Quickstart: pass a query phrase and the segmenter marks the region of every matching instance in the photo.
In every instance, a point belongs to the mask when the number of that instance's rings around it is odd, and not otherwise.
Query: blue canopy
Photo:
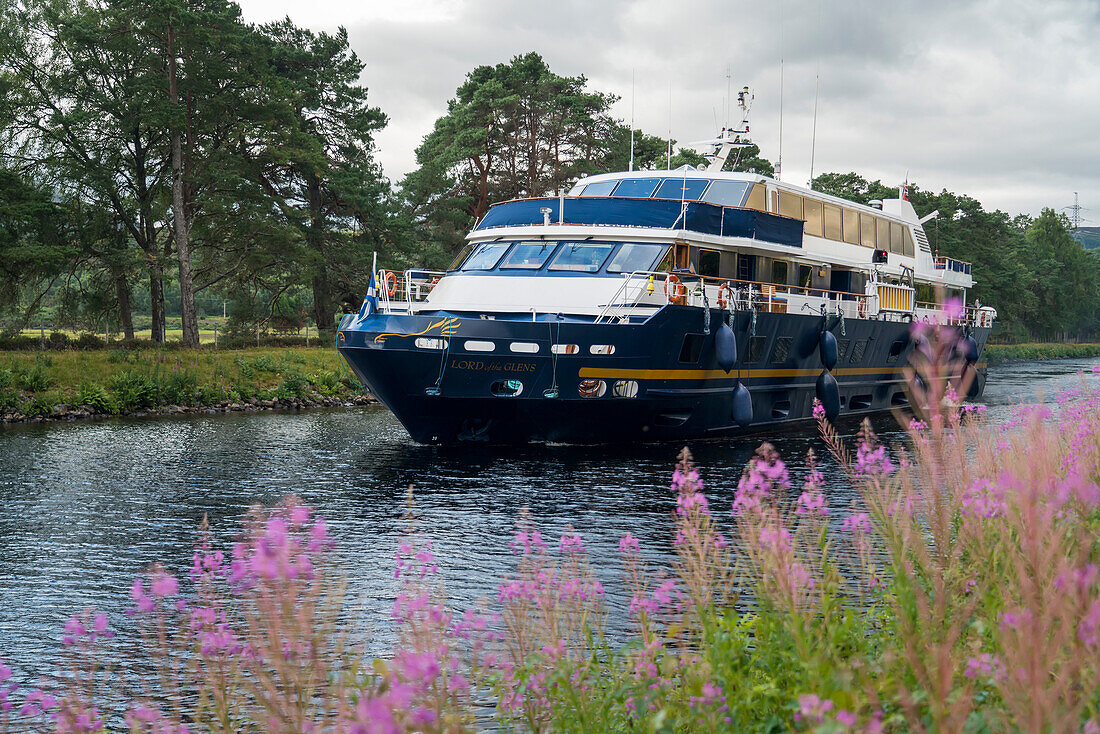
[[[510,226],[541,225],[544,220],[542,209],[549,209],[550,222],[574,225],[593,225],[680,229],[721,236],[751,238],[798,248],[802,246],[803,224],[800,220],[750,209],[736,208],[701,202],[659,199],[572,198],[541,198],[510,201],[493,205],[475,229],[480,230]],[[559,208],[564,201],[564,215],[559,218]]]

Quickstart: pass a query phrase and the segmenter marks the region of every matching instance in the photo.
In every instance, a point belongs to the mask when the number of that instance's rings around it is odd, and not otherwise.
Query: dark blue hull
[[[707,335],[701,308],[668,305],[644,323],[622,324],[562,320],[486,319],[448,314],[414,315],[377,314],[354,326],[348,316],[338,332],[339,349],[359,378],[395,414],[416,441],[426,443],[485,441],[494,443],[668,441],[753,433],[778,424],[809,419],[823,365],[819,342],[823,327],[837,337],[837,362],[831,373],[837,380],[841,416],[887,410],[908,404],[901,369],[911,348],[908,323],[777,313],[736,313],[729,322],[736,339],[737,361],[728,373],[717,364],[714,339],[724,313],[713,309]],[[737,384],[748,389],[752,420],[734,421]],[[417,340],[448,338],[447,350],[416,345]],[[980,366],[970,394],[976,398],[984,387],[985,375]],[[576,353],[552,355],[550,344],[576,345]],[[972,329],[980,355],[990,329]],[[591,354],[592,345],[607,345],[615,347],[613,354]]]

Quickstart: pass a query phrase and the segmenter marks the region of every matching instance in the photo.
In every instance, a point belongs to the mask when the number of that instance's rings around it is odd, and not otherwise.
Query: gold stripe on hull
[[[587,367],[579,369],[579,378],[625,379],[676,380],[722,380],[785,377],[817,377],[822,369],[804,368],[749,369],[732,370],[728,373],[722,370],[676,369],[668,370],[648,369],[594,368]],[[833,369],[833,375],[838,376],[887,375],[893,376],[900,375],[902,368],[892,367],[854,367]],[[984,368],[986,364],[978,364],[977,368]]]

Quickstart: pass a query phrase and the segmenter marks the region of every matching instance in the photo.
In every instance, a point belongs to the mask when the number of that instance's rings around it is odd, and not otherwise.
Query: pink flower
[[[310,515],[310,508],[300,505],[295,505],[290,510],[290,521],[295,526],[302,526],[308,522]]]
[[[858,720],[857,714],[846,710],[838,710],[835,716],[837,723],[845,727],[854,727]]]
[[[559,543],[559,551],[564,554],[580,554],[584,552],[585,548],[582,540],[578,534],[574,533],[572,535],[564,534],[561,537]]]
[[[973,678],[994,676],[1000,669],[1000,662],[997,657],[988,653],[983,653],[978,656],[970,658],[967,662],[964,673],[966,677]]]
[[[841,529],[847,531],[862,533],[866,533],[871,532],[872,526],[870,518],[867,513],[859,513],[848,516],[842,523]]]
[[[620,552],[624,554],[633,552],[634,553],[640,552],[640,545],[638,539],[633,537],[629,532],[621,538],[619,545]]]
[[[944,315],[950,320],[959,320],[964,314],[964,307],[961,299],[955,298],[948,298],[943,305]]]
[[[828,699],[822,699],[818,696],[814,694],[806,694],[799,697],[798,701],[799,709],[795,714],[796,721],[800,721],[805,720],[812,723],[823,723],[826,714],[834,708],[834,703]]]
[[[162,597],[173,596],[178,593],[178,582],[175,577],[165,572],[159,571],[153,575],[150,587],[151,594],[155,597]]]
[[[855,469],[857,474],[868,476],[885,476],[894,473],[894,466],[888,457],[884,446],[879,446],[872,450],[866,441],[861,441],[857,449],[857,456]]]
[[[826,411],[823,405],[816,396],[813,400],[812,415],[817,420],[823,420],[826,416]]]

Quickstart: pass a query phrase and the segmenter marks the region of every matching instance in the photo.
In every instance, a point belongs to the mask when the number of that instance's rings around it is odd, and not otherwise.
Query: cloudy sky
[[[557,0],[547,3],[512,0],[239,0],[248,21],[263,22],[289,15],[296,23],[321,31],[346,26],[352,46],[366,65],[362,81],[391,121],[378,140],[385,173],[395,180],[415,166],[415,149],[467,73],[477,65],[498,63],[534,49],[557,74],[587,76],[591,88],[620,95],[615,113],[628,121],[634,96],[636,126],[664,136],[671,120],[672,137],[683,142],[712,136],[724,115],[728,67],[735,90],[746,83],[756,92],[751,124],[764,155],[775,162],[779,154],[780,62],[783,58],[783,179],[804,185],[810,175],[815,79],[820,79],[814,173],[851,170],[894,184],[908,177],[923,187],[970,193],[991,208],[1036,213],[1044,207],[1064,208],[1079,191],[1086,225],[1100,225],[1100,0],[866,1],[824,3],[796,0],[749,3],[708,0]]]

